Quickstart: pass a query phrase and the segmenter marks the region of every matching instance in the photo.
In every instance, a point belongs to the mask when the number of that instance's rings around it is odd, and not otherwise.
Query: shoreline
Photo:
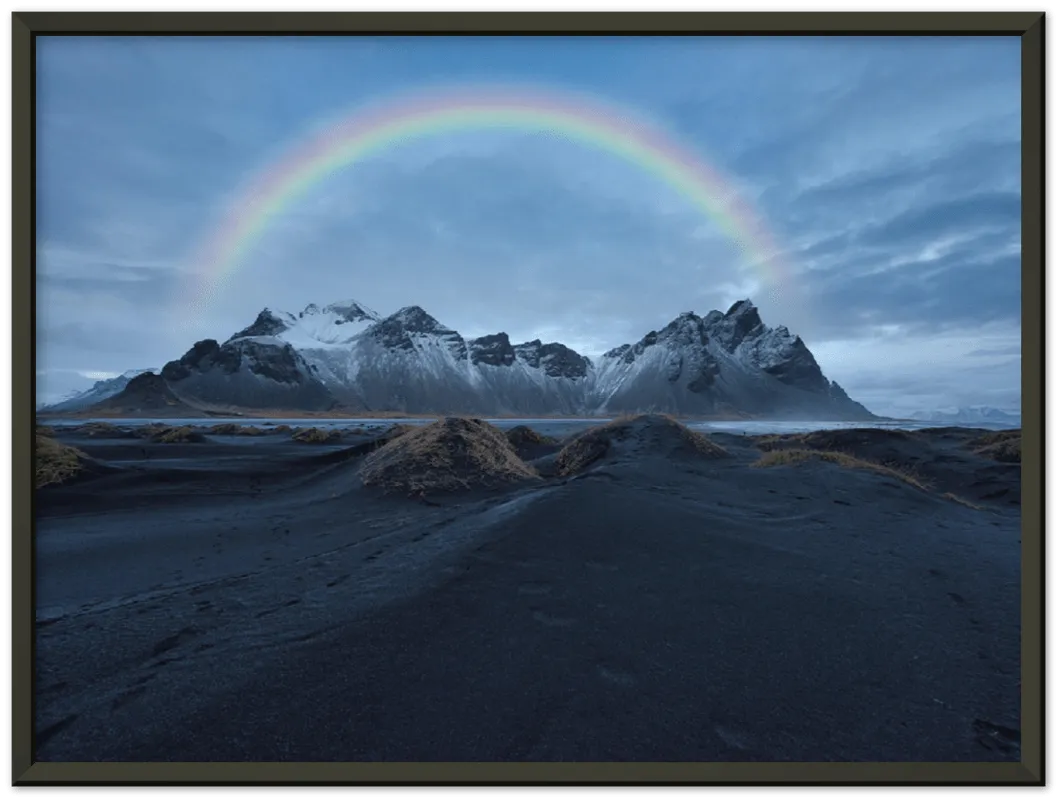
[[[661,414],[682,422],[746,422],[839,423],[843,424],[864,423],[922,422],[877,416],[867,419],[831,419],[752,417],[725,415],[683,415],[650,411],[624,412],[607,415],[545,415],[449,413],[427,412],[420,413],[391,411],[354,413],[314,412],[278,410],[228,412],[201,410],[202,416],[157,415],[146,410],[140,414],[104,412],[48,413],[36,413],[37,420],[82,420],[103,419],[126,420],[161,419],[200,420],[225,419],[269,420],[280,419],[312,419],[325,421],[354,420],[474,418],[488,420],[565,421],[607,422],[624,417],[645,414]]]

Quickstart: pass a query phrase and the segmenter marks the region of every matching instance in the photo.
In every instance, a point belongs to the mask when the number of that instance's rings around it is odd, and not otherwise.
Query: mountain
[[[873,417],[863,406],[851,400],[838,384],[827,379],[804,342],[784,327],[770,328],[764,325],[755,306],[748,299],[734,304],[725,314],[715,310],[702,317],[686,311],[659,331],[651,331],[634,345],[623,345],[604,354],[597,365],[590,406],[612,412],[631,410],[695,414],[741,413],[791,418],[843,420]]]
[[[98,381],[89,389],[74,393],[53,404],[41,407],[38,411],[49,412],[73,412],[86,409],[106,399],[116,395],[126,388],[131,379],[139,375],[158,370],[146,369],[133,369],[113,378]]]
[[[146,372],[133,377],[119,393],[102,401],[94,406],[92,410],[97,412],[127,415],[172,416],[198,416],[200,412],[196,407],[189,405],[175,395],[165,380],[159,375],[152,372]]]
[[[1021,415],[987,406],[964,407],[915,412],[908,417],[918,421],[952,425],[977,425],[992,426],[1021,427]]]
[[[182,358],[166,363],[160,375],[176,396],[192,404],[268,409],[379,411],[419,413],[566,415],[654,411],[693,415],[742,415],[831,420],[870,419],[874,416],[825,376],[804,342],[784,327],[768,328],[749,299],[735,304],[726,312],[712,311],[703,318],[689,311],[635,342],[608,351],[595,362],[558,342],[513,342],[505,331],[468,339],[416,306],[407,306],[384,318],[353,300],[321,307],[312,304],[297,314],[265,308],[252,323],[222,343],[210,339],[196,343]]]

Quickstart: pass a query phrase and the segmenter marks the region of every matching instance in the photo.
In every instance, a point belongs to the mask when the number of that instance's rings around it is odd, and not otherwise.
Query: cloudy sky
[[[559,340],[590,356],[640,337],[688,309],[702,314],[750,296],[768,325],[786,324],[803,337],[827,374],[878,414],[980,404],[1015,410],[1020,400],[1020,57],[1017,37],[993,38],[296,38],[37,38],[37,400],[50,400],[130,368],[159,367],[202,338],[225,339],[267,306],[296,312],[308,304],[354,299],[383,314],[415,303],[468,337],[504,330],[515,340]],[[548,132],[463,130],[394,144],[314,183],[271,218],[203,305],[192,302],[207,244],[227,223],[245,191],[309,136],[370,106],[405,94],[483,85],[528,87],[604,105],[663,132],[716,172],[769,233],[771,250],[743,249],[722,223],[634,160]]]

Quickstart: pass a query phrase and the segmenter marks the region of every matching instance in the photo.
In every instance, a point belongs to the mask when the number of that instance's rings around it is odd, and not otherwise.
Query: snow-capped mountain
[[[931,411],[920,411],[909,415],[910,419],[926,422],[955,425],[975,425],[1021,427],[1021,415],[988,406],[972,406],[966,407],[939,409]]]
[[[763,325],[756,308],[748,299],[734,304],[725,314],[714,310],[702,318],[691,312],[683,313],[661,330],[650,332],[634,345],[626,344],[605,353],[597,364],[590,406],[606,411],[651,410],[689,414],[747,413],[757,415],[827,419],[865,419],[873,416],[863,406],[852,401],[838,384],[827,380],[803,341],[783,327],[773,329]]]
[[[764,326],[754,305],[748,300],[734,304],[725,314],[715,310],[702,318],[688,311],[634,344],[621,345],[594,362],[557,341],[513,343],[505,332],[467,339],[417,306],[408,306],[384,318],[355,301],[308,307],[296,314],[265,308],[252,324],[222,343],[212,340],[199,341],[181,359],[167,363],[160,374],[177,397],[189,403],[280,409],[377,411],[544,415],[567,414],[608,414],[650,410],[686,414],[745,414],[810,419],[868,419],[873,416],[824,375],[804,342],[785,328]]]
[[[93,386],[86,390],[71,393],[58,402],[44,406],[39,410],[49,412],[72,412],[86,409],[122,392],[131,380],[139,375],[156,371],[151,369],[133,369],[125,372],[113,378],[97,381]]]

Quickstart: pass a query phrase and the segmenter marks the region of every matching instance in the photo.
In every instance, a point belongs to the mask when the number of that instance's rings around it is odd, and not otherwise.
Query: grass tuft
[[[35,441],[35,485],[38,489],[44,486],[61,484],[80,473],[84,468],[85,463],[88,458],[86,454],[76,448],[60,443],[51,438],[37,434]]]
[[[1021,443],[1022,433],[1020,428],[1015,430],[999,431],[978,437],[968,442],[968,446],[974,454],[997,461],[1005,463],[1021,463]]]
[[[341,438],[341,432],[331,429],[325,429],[314,427],[303,428],[294,433],[291,438],[295,441],[310,444],[325,444],[338,442]]]
[[[947,492],[942,495],[943,498],[957,503],[975,510],[982,511],[983,507],[967,500],[951,492]]]

